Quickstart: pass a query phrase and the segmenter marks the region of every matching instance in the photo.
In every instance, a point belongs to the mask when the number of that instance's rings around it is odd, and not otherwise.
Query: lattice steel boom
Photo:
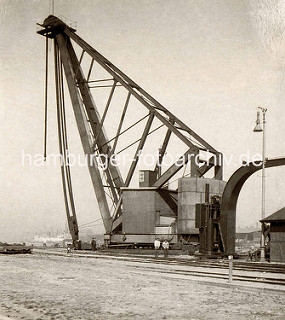
[[[149,136],[163,127],[167,128],[160,150],[158,162],[154,169],[157,173],[156,181],[151,186],[158,189],[162,187],[190,160],[192,176],[202,177],[212,168],[214,168],[214,178],[221,180],[223,172],[222,163],[214,160],[222,158],[222,154],[203,139],[119,69],[75,33],[77,32],[55,16],[48,16],[41,25],[42,29],[37,33],[54,40],[56,63],[56,68],[63,68],[79,133],[85,154],[93,161],[88,161],[89,171],[105,228],[107,234],[118,231],[122,222],[121,203],[122,205],[121,188],[129,186],[134,174],[141,153]],[[106,118],[119,86],[126,94],[118,126],[112,139],[108,139],[104,126]],[[165,171],[161,172],[161,165],[172,136],[177,137],[188,149],[181,158],[182,161],[177,161],[168,167]],[[137,147],[131,165],[124,179],[119,168],[110,161],[112,155],[119,153],[137,143]],[[140,137],[121,151],[116,150],[122,136],[130,129],[145,120],[146,121],[143,131]],[[123,125],[126,119],[127,111],[134,100],[142,106],[147,114],[123,131]],[[111,88],[101,117],[91,92],[92,88],[101,89]],[[203,161],[198,165],[190,155],[197,155],[202,151],[210,153],[211,157],[209,161]],[[92,78],[92,72],[95,66],[101,68],[109,77],[103,77]],[[99,155],[105,155],[108,160],[108,165],[103,174],[99,169],[99,164],[101,160]],[[86,56],[91,59],[88,71],[84,71],[82,59]],[[69,224],[70,228],[77,224],[74,210],[72,223]],[[151,129],[154,124],[154,120],[159,120],[160,124],[156,129]],[[112,209],[107,200],[106,187],[109,193],[108,197],[112,199]],[[62,74],[56,73],[56,84]],[[77,54],[79,47],[82,51],[81,56]],[[72,234],[79,233],[77,228]],[[60,96],[57,103],[60,104]],[[58,87],[57,92],[61,91]]]

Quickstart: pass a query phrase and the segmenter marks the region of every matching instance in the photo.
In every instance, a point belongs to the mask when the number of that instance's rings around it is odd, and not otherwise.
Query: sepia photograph
[[[0,320],[238,320],[285,320],[285,33],[285,0],[0,0],[0,200]]]

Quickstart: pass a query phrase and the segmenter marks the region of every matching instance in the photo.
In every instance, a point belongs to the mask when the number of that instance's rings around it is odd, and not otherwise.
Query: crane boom
[[[92,161],[88,161],[88,168],[106,232],[110,234],[120,229],[122,222],[122,196],[121,191],[123,187],[128,187],[133,177],[137,163],[148,136],[163,126],[167,131],[160,151],[159,160],[153,171],[157,173],[156,179],[151,186],[160,190],[189,160],[191,164],[191,175],[201,177],[214,167],[214,178],[222,180],[222,163],[214,161],[214,157],[220,158],[222,154],[213,147],[137,84],[107,59],[76,34],[75,30],[56,17],[52,15],[47,17],[41,25],[43,29],[37,32],[46,37],[54,39],[54,44],[58,51],[58,58],[63,67],[67,84],[78,129],[85,155]],[[133,100],[140,104],[147,113],[145,117],[134,123],[130,128],[134,127],[141,121],[147,119],[144,129],[140,138],[131,144],[127,148],[134,144],[139,143],[129,170],[124,179],[119,168],[109,160],[115,154],[119,139],[127,129],[122,131],[122,127],[130,104]],[[123,88],[127,94],[122,113],[115,137],[109,140],[104,128],[104,122],[119,86]],[[188,148],[182,157],[182,162],[174,163],[162,173],[160,165],[166,152],[167,147],[170,142],[170,136],[175,136]],[[111,88],[101,117],[91,92],[91,88]],[[200,151],[210,152],[211,156],[209,163],[199,159],[200,165],[188,156],[199,155]],[[91,79],[93,66],[99,66],[109,77],[103,78]],[[108,160],[108,164],[103,173],[99,170],[100,155],[105,155]],[[84,71],[82,64],[84,54],[87,54],[91,61],[88,72]],[[73,221],[69,226],[74,238],[76,227],[78,235],[78,229],[75,212]],[[162,124],[155,129],[151,130],[155,118]],[[105,188],[110,192],[109,196],[112,200],[112,208],[108,203]],[[82,50],[80,57],[77,56],[74,46]]]

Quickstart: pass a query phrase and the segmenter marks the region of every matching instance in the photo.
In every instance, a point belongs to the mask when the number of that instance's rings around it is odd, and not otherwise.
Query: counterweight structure
[[[177,190],[168,190],[169,180],[174,177],[180,169],[185,168],[188,162],[191,169],[190,177],[202,178],[207,173],[212,173],[214,180],[222,180],[223,171],[222,164],[222,154],[213,147],[150,95],[112,63],[77,35],[76,31],[55,16],[48,16],[41,25],[42,29],[38,33],[53,40],[54,46],[55,74],[58,123],[59,145],[64,161],[62,168],[62,178],[69,229],[75,244],[78,239],[78,228],[72,191],[70,169],[68,163],[68,150],[65,115],[65,106],[63,76],[65,77],[80,137],[85,155],[89,158],[88,167],[93,186],[108,239],[112,242],[112,235],[122,235],[122,241],[126,241],[127,233],[123,226],[124,220],[127,227],[128,222],[124,216],[123,193],[128,191],[141,155],[148,139],[161,129],[165,128],[164,137],[157,145],[157,150],[160,145],[158,160],[150,174],[150,178],[146,185],[141,184],[141,190],[158,194],[159,201],[163,201],[163,208],[168,206],[173,212],[173,218],[177,217]],[[114,119],[114,124],[117,123],[115,134],[111,139],[107,136],[105,128],[106,117],[112,112],[110,107],[119,89],[121,98],[124,94],[124,101],[121,106],[122,111],[118,119]],[[174,162],[164,169],[161,164],[172,141],[172,137],[176,137],[186,149],[179,160]],[[131,146],[136,146],[131,163],[125,175],[121,173],[120,167],[113,162],[114,156],[124,151]],[[118,151],[117,148],[127,131],[144,122],[144,127],[141,133],[126,147]],[[133,114],[139,109],[144,110],[145,115],[124,129],[128,111]],[[110,90],[100,115],[98,104],[102,104],[102,95],[97,102],[92,90]],[[84,71],[83,62],[86,58],[90,61],[89,68]],[[202,152],[206,152],[209,156],[207,160],[203,160],[198,156]],[[140,242],[139,231],[131,239],[135,242]],[[141,242],[152,242],[153,238],[145,238]],[[106,166],[101,171],[101,166],[104,161]],[[101,71],[97,72],[98,67]]]

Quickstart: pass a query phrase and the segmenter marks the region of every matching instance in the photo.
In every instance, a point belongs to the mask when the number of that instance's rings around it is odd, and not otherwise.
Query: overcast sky
[[[167,108],[227,157],[233,156],[236,161],[239,155],[249,152],[250,156],[261,152],[262,135],[252,132],[255,125],[257,106],[267,107],[267,144],[266,157],[285,156],[284,67],[284,22],[281,18],[285,13],[283,1],[272,1],[272,7],[263,7],[263,1],[235,0],[83,0],[55,0],[55,15],[62,15],[77,22],[77,33],[139,84]],[[43,152],[43,121],[45,50],[45,39],[36,33],[36,22],[42,22],[51,12],[51,2],[46,0],[33,1],[15,0],[0,0],[0,77],[1,137],[0,240],[10,241],[22,239],[28,234],[51,229],[63,229],[66,222],[59,167],[36,167],[22,166],[22,151],[34,155]],[[239,198],[237,216],[238,227],[256,226],[261,214],[261,172],[252,176],[246,183]],[[98,219],[100,215],[86,168],[73,168],[72,173],[79,224]],[[266,216],[285,206],[285,167],[266,170]],[[57,152],[57,138],[54,96],[51,88],[49,100],[49,125],[48,152]],[[74,150],[82,151],[71,109],[67,115],[69,123],[69,138]],[[239,167],[233,163],[225,168],[225,181]],[[103,231],[100,223],[93,228],[94,232]],[[51,66],[49,87],[54,86]]]

